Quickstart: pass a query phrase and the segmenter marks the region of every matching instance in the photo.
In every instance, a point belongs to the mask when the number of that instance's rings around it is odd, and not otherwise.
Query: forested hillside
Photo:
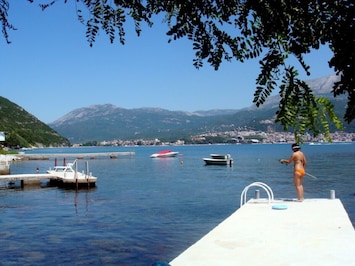
[[[19,106],[5,98],[0,96],[0,132],[5,132],[6,136],[5,142],[1,144],[11,148],[15,148],[35,146],[46,146],[44,147],[53,146],[65,146],[69,145],[68,139],[60,135],[54,130]]]

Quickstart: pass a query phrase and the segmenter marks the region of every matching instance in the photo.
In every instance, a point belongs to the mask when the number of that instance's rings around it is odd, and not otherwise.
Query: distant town
[[[157,139],[145,139],[123,140],[111,140],[92,143],[93,142],[82,144],[73,144],[73,146],[86,146],[90,145],[103,146],[132,146],[137,145],[141,146],[164,145],[177,145],[200,144],[212,144],[223,143],[236,144],[279,143],[294,143],[295,139],[294,134],[290,132],[268,132],[249,130],[239,130],[237,131],[232,131],[208,133],[203,134],[191,137],[188,139],[180,139],[172,141],[165,141]],[[336,143],[339,142],[355,142],[355,133],[337,132],[331,134],[332,142]],[[305,134],[303,142],[306,143],[323,143],[324,140],[322,135],[315,137],[309,134]]]

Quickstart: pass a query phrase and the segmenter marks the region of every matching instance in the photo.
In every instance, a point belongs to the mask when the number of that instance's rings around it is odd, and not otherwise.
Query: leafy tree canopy
[[[193,63],[196,68],[200,68],[206,62],[217,70],[222,62],[236,60],[241,62],[254,58],[260,58],[260,73],[256,79],[256,88],[253,102],[258,106],[263,104],[272,91],[278,88],[281,99],[276,120],[286,129],[293,128],[297,137],[309,130],[315,134],[324,133],[329,134],[329,123],[333,123],[341,129],[341,122],[334,114],[332,106],[328,99],[316,97],[306,83],[298,78],[298,72],[294,66],[286,64],[290,56],[296,57],[302,68],[309,75],[310,68],[303,56],[322,45],[329,46],[333,54],[328,66],[341,78],[335,83],[332,91],[334,95],[347,94],[348,102],[344,116],[345,121],[349,123],[355,118],[355,95],[354,91],[355,29],[354,23],[355,5],[351,0],[328,0],[324,1],[308,0],[214,0],[190,0],[182,1],[148,0],[144,1],[134,0],[75,0],[78,18],[86,27],[86,38],[92,47],[100,30],[104,30],[112,43],[117,37],[120,43],[125,44],[125,28],[128,18],[134,22],[136,32],[139,37],[143,23],[153,27],[154,17],[164,15],[163,23],[167,23],[169,42],[185,37],[192,42],[195,53]],[[7,19],[9,0],[0,0],[0,15],[3,36],[9,42],[9,32],[15,28]],[[58,0],[46,3],[42,0],[39,7],[45,9],[55,4]],[[32,3],[36,0],[27,0]]]

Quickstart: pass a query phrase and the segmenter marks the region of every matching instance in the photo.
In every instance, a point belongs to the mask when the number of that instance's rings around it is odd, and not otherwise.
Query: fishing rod
[[[317,179],[317,177],[307,172],[305,174],[315,179]]]

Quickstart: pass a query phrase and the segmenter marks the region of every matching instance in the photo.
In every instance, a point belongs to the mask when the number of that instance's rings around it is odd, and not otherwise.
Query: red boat
[[[152,158],[161,158],[172,157],[176,157],[179,153],[180,152],[176,152],[169,150],[164,150],[160,151],[157,153],[155,153],[149,156]]]

